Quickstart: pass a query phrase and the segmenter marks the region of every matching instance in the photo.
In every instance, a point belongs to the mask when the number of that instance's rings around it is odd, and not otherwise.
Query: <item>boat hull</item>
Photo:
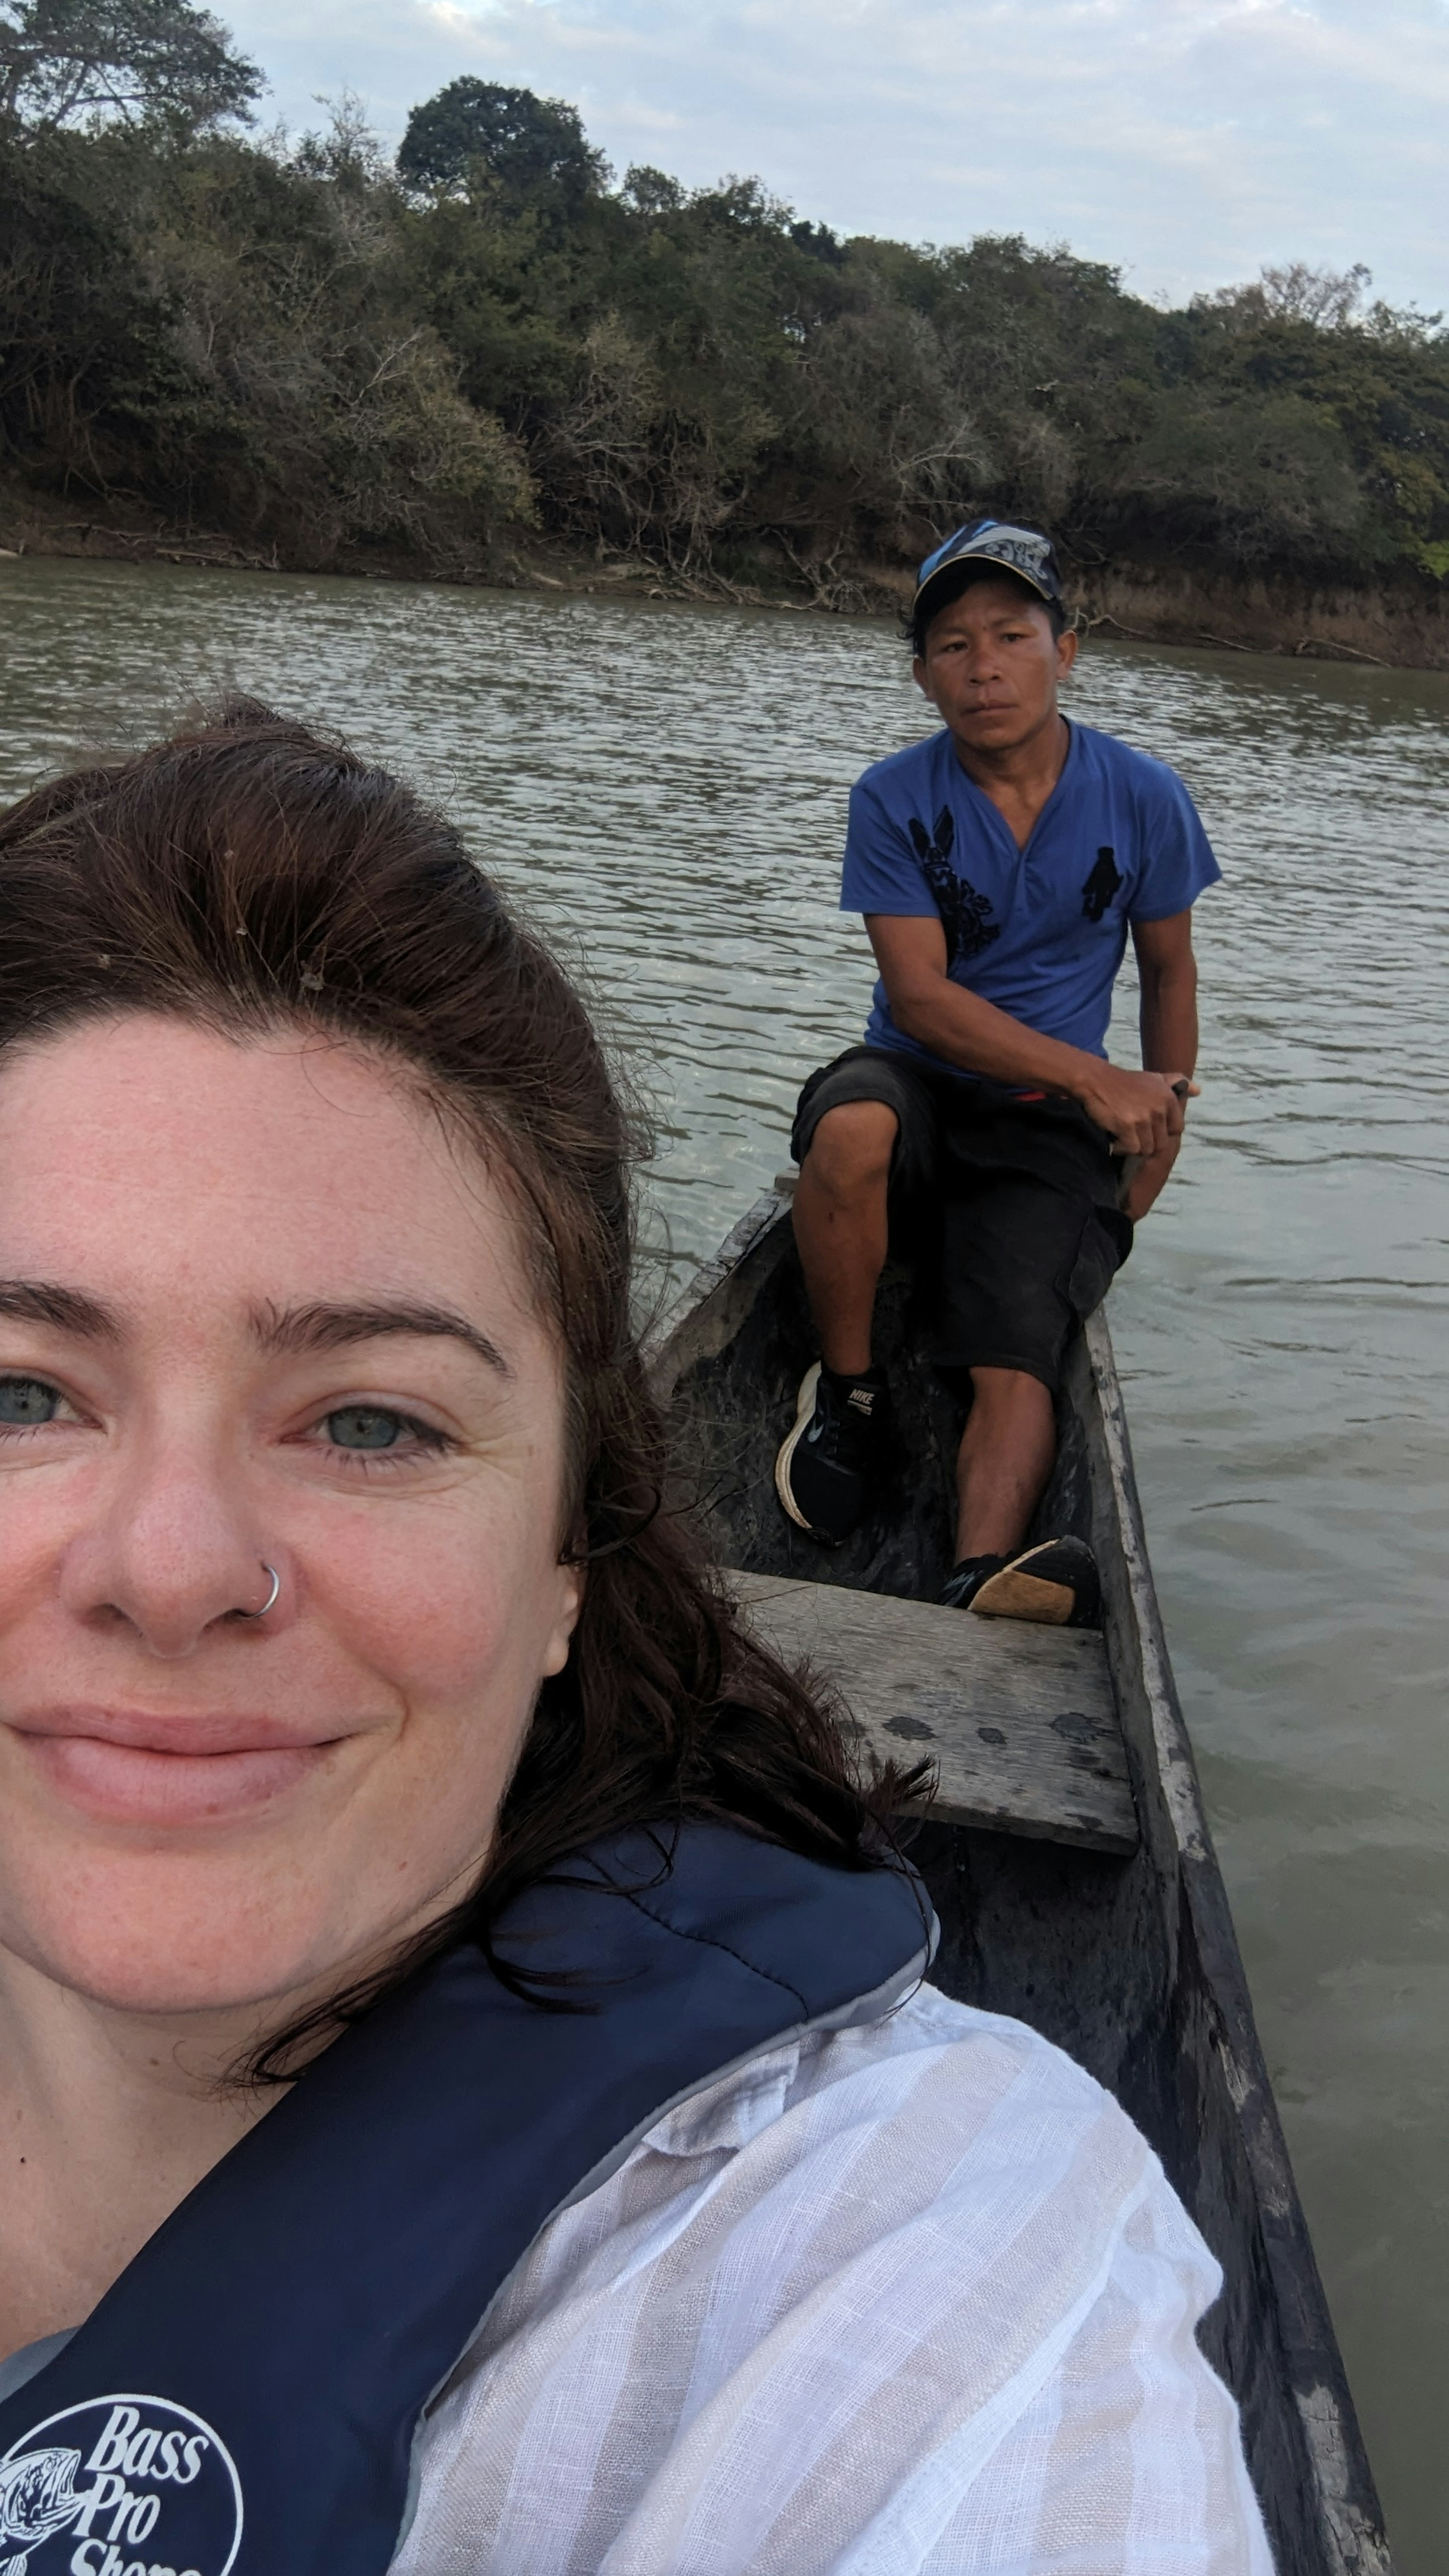
[[[933,1979],[962,2000],[1028,2021],[1089,2069],[1141,2125],[1224,2270],[1224,2291],[1204,2323],[1202,2343],[1240,2400],[1248,2456],[1282,2576],[1392,2576],[1382,2521],[1252,2016],[1249,1995],[1175,1689],[1148,1559],[1125,1419],[1105,1317],[1098,1313],[1073,1347],[1059,1411],[1060,1460],[1037,1527],[1088,1538],[1102,1569],[1107,1656],[1130,1767],[1142,1840],[1130,1859],[968,1826],[922,1823],[911,1848],[940,1914],[943,1941]],[[952,1468],[963,1407],[922,1358],[923,1321],[908,1272],[888,1273],[877,1314],[900,1432],[900,1463],[876,1520],[841,1550],[824,1551],[791,1525],[773,1496],[773,1457],[813,1346],[783,1193],[770,1193],[752,1209],[657,1336],[651,1369],[668,1411],[680,1495],[702,1514],[719,1562],[751,1572],[932,1600],[950,1564]]]

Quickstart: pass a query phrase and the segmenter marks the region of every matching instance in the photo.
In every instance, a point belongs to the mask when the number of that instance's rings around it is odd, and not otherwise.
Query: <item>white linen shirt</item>
[[[1198,2352],[1193,2331],[1222,2277],[1144,2140],[1105,2091],[1037,2033],[924,1988],[881,2023],[779,2046],[662,2117],[610,2178],[553,2219],[510,2279],[422,2428],[415,2517],[393,2562],[393,2576],[955,2576],[1273,2576],[1268,2546],[1243,2459],[1235,2403]]]

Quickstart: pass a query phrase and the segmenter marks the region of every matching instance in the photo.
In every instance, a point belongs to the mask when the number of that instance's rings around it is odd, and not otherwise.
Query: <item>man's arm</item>
[[[1112,1066],[1106,1060],[1043,1035],[948,978],[945,935],[939,916],[907,917],[870,914],[865,921],[896,1026],[948,1062],[1009,1084],[1071,1095],[1112,1138],[1118,1149],[1155,1163],[1181,1135],[1184,1113],[1171,1082],[1189,1076],[1192,1066],[1158,1058],[1141,1074]],[[1147,935],[1157,935],[1175,925],[1151,924]]]
[[[1140,980],[1140,1038],[1143,1068],[1192,1076],[1198,1050],[1197,969],[1192,946],[1190,909],[1165,919],[1132,927]],[[1164,1187],[1180,1149],[1180,1133],[1143,1161],[1130,1179],[1123,1209],[1134,1221],[1146,1214]]]

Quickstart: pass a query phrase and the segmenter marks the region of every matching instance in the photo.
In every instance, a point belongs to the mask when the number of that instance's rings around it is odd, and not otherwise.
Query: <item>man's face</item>
[[[1058,686],[1075,660],[1076,636],[1070,632],[1054,638],[1049,613],[1012,580],[981,577],[934,617],[927,628],[924,653],[913,664],[914,678],[962,747],[983,753],[1012,750],[1029,741],[1055,718]]]

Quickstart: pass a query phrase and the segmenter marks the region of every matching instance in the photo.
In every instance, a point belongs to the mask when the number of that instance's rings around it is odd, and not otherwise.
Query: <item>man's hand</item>
[[[1170,1144],[1174,1149],[1184,1127],[1186,1097],[1195,1095],[1198,1088],[1183,1075],[1166,1072],[1136,1072],[1114,1066],[1104,1060],[1080,1076],[1072,1088],[1085,1111],[1108,1134],[1117,1151],[1151,1160],[1165,1153]],[[1186,1091],[1180,1094],[1176,1085],[1187,1083]]]
[[[1196,1091],[1187,1071],[1196,1059],[1195,971],[1191,949],[1191,915],[1184,913],[1134,930],[1142,978],[1144,1057],[1151,1069],[1131,1072],[1036,1031],[948,978],[945,932],[939,917],[866,915],[866,923],[897,1028],[949,1063],[1020,1090],[1054,1093],[1075,1098],[1122,1154],[1152,1160],[1174,1149],[1184,1126],[1184,1101]]]

